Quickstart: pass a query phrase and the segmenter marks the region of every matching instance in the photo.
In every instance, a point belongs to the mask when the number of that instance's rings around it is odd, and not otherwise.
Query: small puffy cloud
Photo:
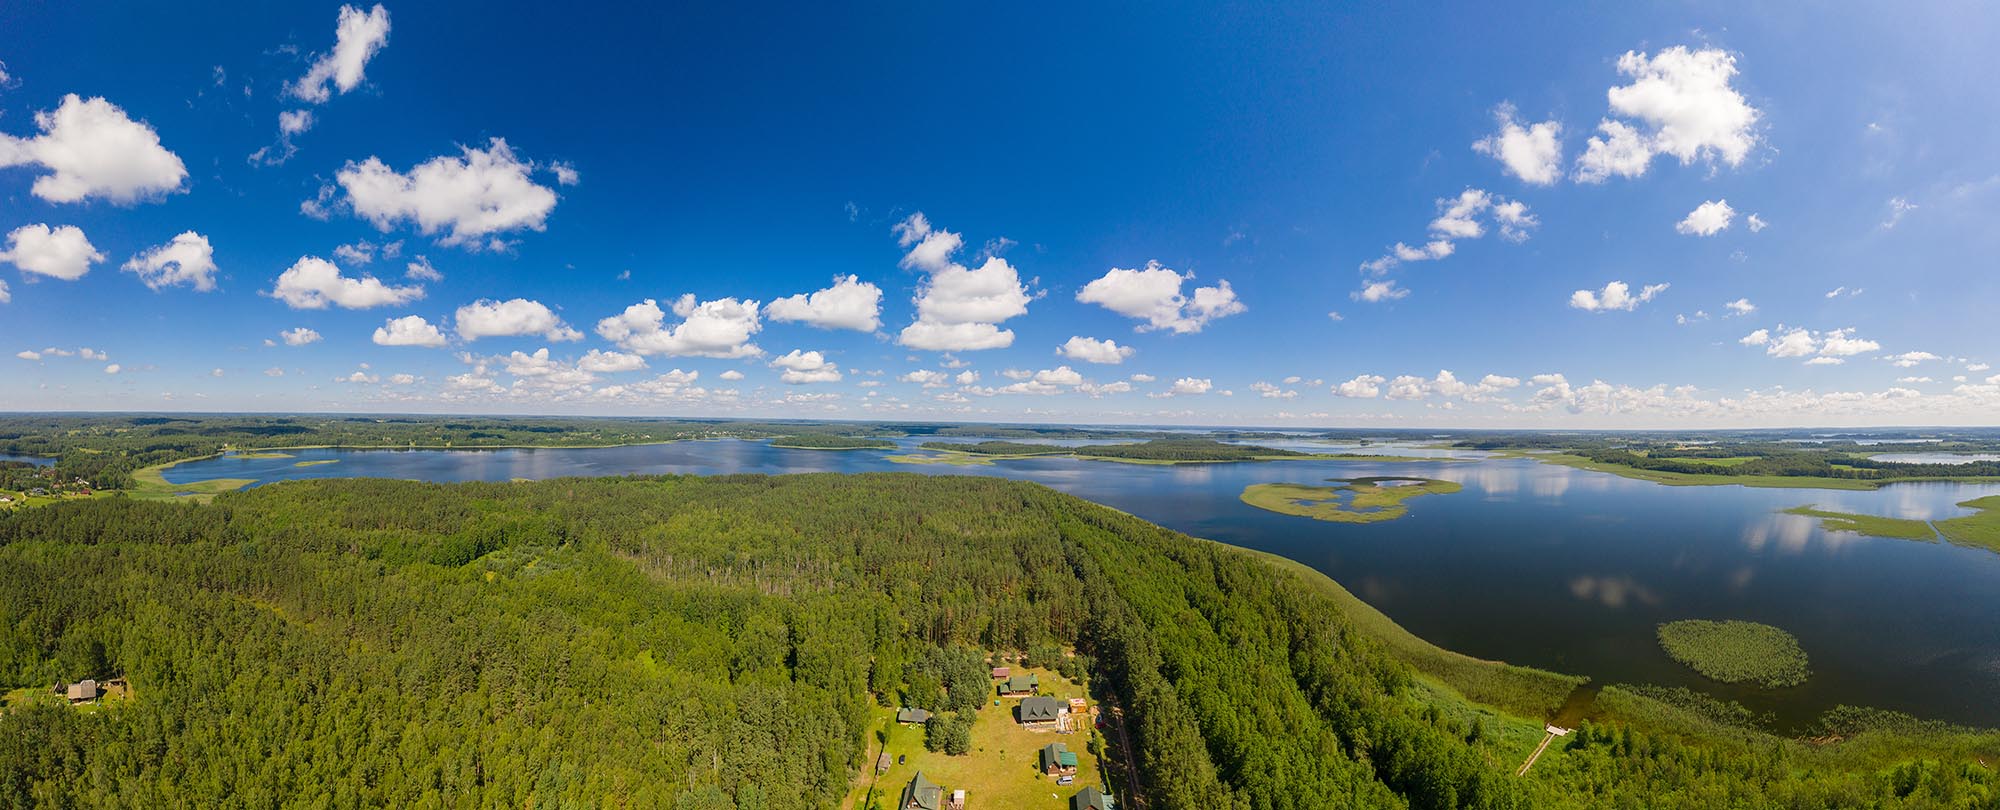
[[[771,366],[782,370],[779,381],[792,385],[840,381],[843,377],[836,364],[827,361],[820,351],[802,351],[796,349],[774,359]]]
[[[1828,299],[1833,299],[1845,296],[1850,297],[1857,296],[1863,292],[1863,288],[1854,288],[1852,289],[1841,286],[1825,293],[1824,297]]]
[[[1768,227],[1768,223],[1757,214],[1753,213],[1747,216],[1746,220],[1746,224],[1748,228],[1752,233],[1756,233]]]
[[[264,370],[263,375],[269,377],[282,377],[285,373],[283,369],[279,367],[272,367]]]
[[[1599,123],[1599,135],[1587,139],[1585,152],[1578,158],[1573,178],[1579,182],[1600,183],[1612,176],[1637,177],[1644,174],[1652,159],[1653,153],[1646,139],[1637,129],[1618,121],[1604,120]]]
[[[0,304],[11,302],[11,293],[5,281],[0,281]]]
[[[110,375],[114,375],[119,374],[122,370],[122,365],[114,363],[108,365],[103,368],[103,373]]]
[[[1826,333],[1820,344],[1820,351],[1823,355],[1843,357],[1877,351],[1881,348],[1879,342],[1853,337],[1853,329],[1836,329]],[[1923,355],[1929,353],[1917,352],[1910,354]]]
[[[1130,375],[1129,380],[1135,383],[1151,383],[1156,381],[1156,377],[1150,374],[1139,373]]]
[[[1711,236],[1729,228],[1735,214],[1734,209],[1724,200],[1705,201],[1691,212],[1681,221],[1675,225],[1676,232],[1684,235]]]
[[[1911,351],[1889,356],[1888,358],[1895,366],[1903,368],[1913,367],[1923,362],[1941,360],[1940,356],[1924,351]]]
[[[376,246],[372,243],[364,240],[353,243],[336,246],[333,251],[336,260],[351,265],[367,264],[374,261]]]
[[[428,282],[437,282],[442,281],[444,277],[431,263],[425,256],[419,255],[406,265],[405,277],[413,281]]]
[[[213,260],[213,250],[207,238],[193,231],[187,231],[174,237],[169,243],[151,248],[129,259],[122,267],[124,271],[136,273],[149,288],[156,290],[182,283],[204,292],[213,290],[216,266]]]
[[[329,84],[341,93],[351,91],[363,81],[366,63],[386,44],[390,30],[389,16],[383,5],[377,4],[367,12],[353,6],[343,5],[338,13],[335,46],[331,52],[320,56],[313,62],[305,75],[288,85],[286,89],[294,97],[312,103],[325,103],[332,94]]]
[[[738,381],[744,379],[745,375],[740,371],[734,369],[730,369],[723,372],[718,376],[725,381]]]
[[[1084,381],[1081,374],[1065,364],[1054,369],[1037,371],[1032,379],[1036,382],[1049,385],[1072,386],[1081,385]]]
[[[1491,206],[1494,197],[1484,190],[1467,188],[1456,198],[1439,199],[1440,213],[1428,226],[1433,235],[1449,239],[1475,239],[1484,235],[1484,227],[1476,217]]]
[[[1728,311],[1729,316],[1742,316],[1750,314],[1756,311],[1757,307],[1746,298],[1740,298],[1726,303],[1725,307]]]
[[[697,303],[693,294],[686,294],[672,303],[672,313],[683,321],[670,327],[665,324],[666,313],[653,298],[631,306],[619,314],[599,320],[596,333],[626,350],[645,355],[701,356],[728,359],[762,355],[764,351],[748,341],[760,330],[759,301],[727,298]]]
[[[1118,364],[1134,355],[1137,350],[1129,346],[1120,346],[1115,341],[1107,339],[1103,340],[1080,336],[1073,336],[1057,349],[1057,354],[1070,359],[1097,364]]]
[[[496,235],[521,230],[541,231],[558,198],[552,190],[531,180],[534,163],[518,160],[503,138],[491,138],[488,148],[461,147],[461,156],[439,156],[416,166],[406,173],[398,172],[374,156],[359,163],[349,162],[335,174],[353,212],[385,231],[408,219],[425,235],[439,236],[440,244],[478,248],[502,246]]]
[[[1523,126],[1515,120],[1515,108],[1510,104],[1502,104],[1494,113],[1500,128],[1498,132],[1472,144],[1474,151],[1499,159],[1506,172],[1531,185],[1544,186],[1553,184],[1561,176],[1562,148],[1560,138],[1562,124],[1553,120]]]
[[[442,347],[447,344],[446,337],[439,328],[420,316],[413,315],[399,318],[388,319],[383,327],[378,327],[371,336],[374,344],[386,346]]]
[[[341,382],[353,384],[374,384],[380,382],[380,375],[370,374],[364,370],[357,370],[344,377],[336,378],[335,382]]]
[[[305,256],[280,275],[269,295],[296,309],[324,309],[330,306],[358,309],[405,304],[423,297],[423,289],[419,286],[392,287],[367,274],[357,278],[344,277],[336,265],[319,257]]]
[[[309,130],[315,122],[315,115],[309,110],[301,110],[284,111],[279,114],[279,127],[281,134],[287,136],[301,134]]]
[[[861,282],[857,276],[836,277],[832,286],[807,294],[799,294],[773,300],[764,307],[765,316],[778,322],[798,322],[826,329],[849,329],[871,333],[880,326],[881,289],[872,283]]]
[[[1397,281],[1392,280],[1367,282],[1363,288],[1350,294],[1354,300],[1372,303],[1397,300],[1407,297],[1410,293],[1408,289],[1399,287]]]
[[[104,261],[105,257],[88,240],[80,227],[64,225],[53,228],[45,224],[29,224],[15,229],[7,235],[8,249],[0,252],[0,260],[14,264],[20,271],[73,282],[85,275],[93,263]]]
[[[997,325],[1009,319],[1025,314],[1031,298],[1016,269],[999,256],[989,256],[979,268],[969,268],[949,258],[963,245],[960,235],[932,227],[919,211],[893,227],[900,245],[910,248],[901,263],[903,267],[922,270],[928,274],[914,298],[918,317],[898,335],[898,343],[911,348],[938,351],[964,351],[1004,348],[1013,344],[1014,333]]]
[[[1202,378],[1184,377],[1176,380],[1168,392],[1175,395],[1198,395],[1207,393],[1213,389],[1212,379]]]
[[[312,329],[304,327],[298,327],[280,332],[281,338],[286,345],[295,347],[302,346],[317,342],[322,339],[321,334]]]
[[[1075,297],[1078,301],[1097,304],[1125,316],[1146,321],[1138,330],[1166,329],[1179,333],[1197,333],[1212,320],[1243,312],[1247,309],[1236,297],[1228,281],[1222,280],[1213,286],[1195,288],[1185,297],[1181,291],[1183,281],[1193,277],[1167,268],[1156,261],[1149,261],[1142,270],[1111,268],[1105,275],[1086,284]]]
[[[1691,50],[1681,45],[1650,55],[1629,51],[1618,60],[1617,71],[1631,79],[1630,84],[1610,88],[1607,94],[1611,113],[1636,122],[1645,129],[1608,119],[1599,124],[1605,138],[1592,137],[1577,165],[1576,178],[1583,182],[1600,182],[1612,175],[1635,177],[1643,174],[1654,155],[1665,154],[1677,158],[1684,165],[1703,159],[1739,166],[1760,139],[1755,126],[1761,115],[1730,83],[1738,72],[1734,56],[1720,49]]]
[[[1299,395],[1298,391],[1285,389],[1273,384],[1262,381],[1251,383],[1250,388],[1262,398],[1281,399],[1290,399],[1295,398]]]
[[[1576,290],[1568,303],[1573,308],[1594,312],[1619,310],[1624,311],[1634,310],[1639,304],[1650,301],[1671,285],[1664,283],[1644,286],[1637,295],[1632,294],[1629,285],[1621,281],[1612,281],[1599,291]]]
[[[550,162],[547,167],[555,176],[559,184],[565,186],[573,186],[580,183],[580,173],[573,165],[565,161]]]
[[[35,113],[35,121],[42,134],[27,139],[0,134],[0,168],[12,166],[38,166],[51,172],[34,181],[31,191],[37,198],[56,203],[76,202],[100,197],[121,204],[180,190],[187,173],[181,158],[163,147],[156,132],[145,123],[131,120],[123,110],[102,98],[84,99],[69,93],[56,110]]]
[[[612,373],[632,371],[645,368],[647,364],[640,355],[592,349],[578,361],[578,368],[583,371],[593,373]],[[724,372],[723,379],[741,379],[741,372],[735,372],[738,376],[733,378],[729,376],[730,372]]]
[[[899,381],[918,384],[927,389],[949,387],[949,376],[943,372],[932,370],[914,370],[898,377]]]
[[[583,335],[562,322],[556,314],[545,305],[533,300],[516,298],[505,301],[482,299],[461,307],[454,314],[454,331],[463,339],[469,341],[485,337],[541,335],[552,341],[568,341],[581,340]]]
[[[1776,330],[1758,329],[1738,341],[1741,345],[1764,348],[1769,356],[1780,358],[1813,358],[1806,362],[1815,365],[1837,365],[1846,357],[1878,351],[1881,345],[1875,341],[1857,337],[1851,328],[1835,329],[1822,333],[1802,328],[1788,328],[1781,325]]]

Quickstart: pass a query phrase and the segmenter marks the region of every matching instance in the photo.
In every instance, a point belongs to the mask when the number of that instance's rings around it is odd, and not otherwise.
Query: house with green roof
[[[1064,743],[1056,742],[1043,747],[1040,751],[1040,768],[1045,775],[1075,775],[1078,769],[1078,758],[1075,752],[1069,750]]]
[[[1022,700],[1018,708],[1018,721],[1023,725],[1035,730],[1059,728],[1067,717],[1068,711],[1065,706],[1052,698],[1042,697],[1030,697]]]
[[[1113,810],[1113,802],[1112,797],[1093,786],[1085,788],[1072,796],[1070,806],[1071,810]]]
[[[919,771],[914,776],[903,792],[901,802],[898,806],[901,810],[945,810],[945,793],[942,787],[931,782]]]
[[[1039,685],[1038,676],[1033,674],[1010,676],[998,686],[1000,696],[1009,697],[1021,697],[1035,694]]]

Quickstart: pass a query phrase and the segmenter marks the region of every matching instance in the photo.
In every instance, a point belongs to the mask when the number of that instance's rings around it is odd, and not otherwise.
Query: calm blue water
[[[179,465],[165,475],[175,484],[220,477],[276,480],[360,476],[449,481],[668,473],[714,474],[890,471],[942,475],[994,475],[1035,481],[1193,535],[1282,554],[1326,572],[1417,634],[1445,647],[1477,656],[1590,676],[1598,681],[1683,685],[1742,702],[1797,728],[1837,703],[1878,706],[1958,722],[2000,727],[2000,554],[1955,546],[1824,532],[1811,519],[1778,513],[1806,503],[1832,510],[1926,519],[1964,514],[1957,502],[2000,492],[2000,486],[1947,483],[1897,484],[1872,492],[1665,486],[1519,459],[1426,460],[1403,463],[1303,461],[1159,466],[1044,458],[1003,461],[991,466],[905,465],[884,460],[923,441],[907,438],[898,451],[791,451],[759,442],[724,440],[599,449],[416,450],[300,450],[284,460],[224,457]],[[1777,625],[1795,634],[1811,657],[1815,676],[1802,687],[1776,691],[1714,685],[1666,658],[1653,638],[1656,623],[1683,618],[1741,618]],[[1458,480],[1464,491],[1412,500],[1408,517],[1379,524],[1343,525],[1272,513],[1242,504],[1237,497],[1248,484],[1387,475]],[[1383,452],[1380,446],[1361,448],[1300,441],[1292,446],[1324,452]],[[298,468],[313,459],[337,463]]]
[[[55,463],[56,459],[52,457],[24,455],[5,453],[0,453],[0,461],[6,461],[25,462],[37,466],[49,466]]]

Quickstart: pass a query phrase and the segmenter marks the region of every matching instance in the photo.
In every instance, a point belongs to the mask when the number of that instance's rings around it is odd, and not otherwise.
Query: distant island
[[[1334,456],[1200,438],[1158,438],[1140,442],[1115,444],[1081,445],[1038,444],[998,440],[970,443],[932,441],[921,444],[921,449],[950,454],[963,454],[983,459],[962,461],[907,456],[891,459],[910,463],[980,463],[992,459],[1052,456],[1071,456],[1083,459],[1148,464],[1215,463],[1290,459],[1328,458]]]
[[[829,434],[799,434],[774,438],[770,444],[774,447],[797,449],[826,450],[890,449],[896,447],[894,443],[884,439],[868,438]]]
[[[1408,513],[1407,500],[1427,495],[1457,493],[1463,488],[1459,483],[1445,480],[1383,476],[1348,479],[1329,479],[1339,486],[1316,486],[1288,483],[1255,484],[1246,487],[1240,497],[1244,503],[1274,512],[1339,523],[1372,523],[1397,519]]]

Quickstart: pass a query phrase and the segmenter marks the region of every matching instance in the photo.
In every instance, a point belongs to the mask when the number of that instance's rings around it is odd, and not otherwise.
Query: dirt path
[[[1145,810],[1148,805],[1145,799],[1145,792],[1139,776],[1133,747],[1130,742],[1122,707],[1113,696],[1107,695],[1099,699],[1104,709],[1103,714],[1111,730],[1117,736],[1117,748],[1123,759],[1121,767],[1126,789],[1123,794],[1117,797],[1119,807],[1131,810]]]

